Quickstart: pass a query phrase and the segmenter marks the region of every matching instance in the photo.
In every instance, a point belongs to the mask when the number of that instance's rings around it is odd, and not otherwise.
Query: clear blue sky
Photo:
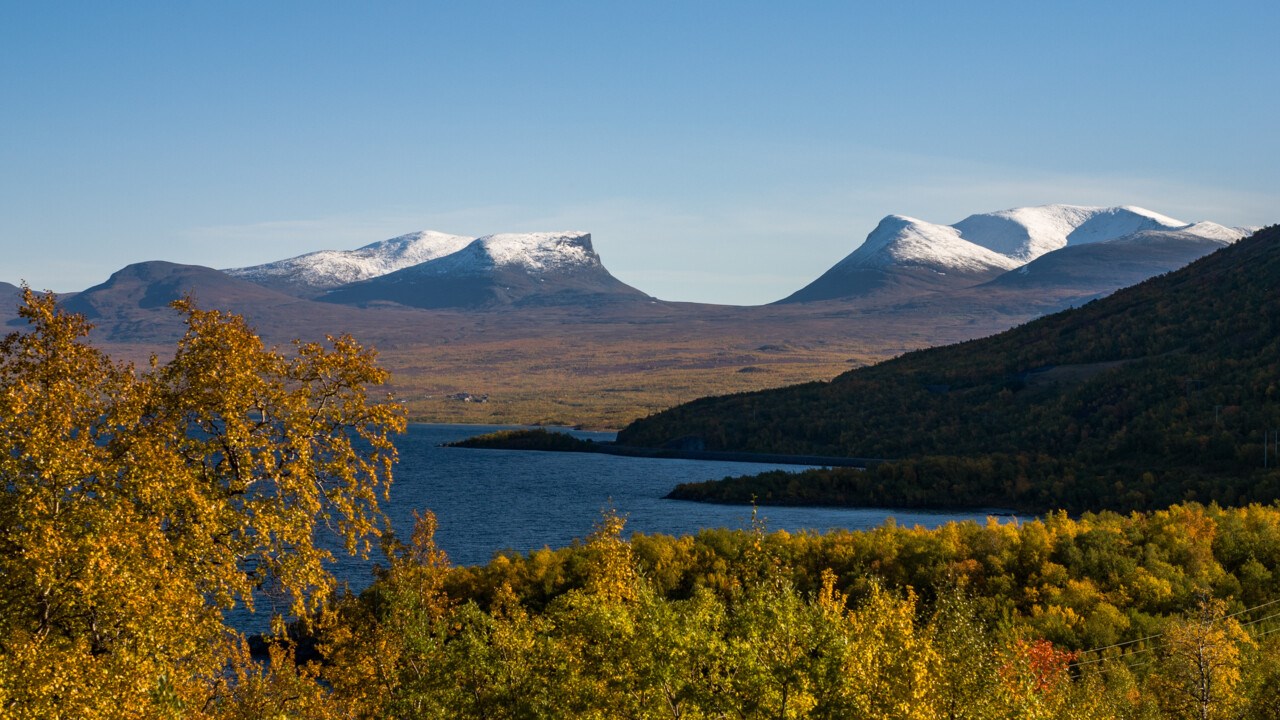
[[[221,267],[255,264],[324,248],[351,248],[421,228],[476,235],[509,231],[575,229],[591,231],[605,264],[620,278],[662,298],[748,304],[775,300],[804,285],[855,248],[883,215],[895,212],[950,224],[971,213],[1052,202],[1139,205],[1182,219],[1253,225],[1280,222],[1280,2],[1253,2],[639,2],[0,2],[0,279],[63,291],[84,289],[128,263],[156,259]]]

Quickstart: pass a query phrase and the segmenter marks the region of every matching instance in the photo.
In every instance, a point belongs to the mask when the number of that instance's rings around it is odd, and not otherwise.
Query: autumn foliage
[[[52,299],[27,292],[23,315],[31,325],[0,344],[0,718],[671,718],[952,718],[1276,718],[1280,683],[1280,507],[1182,504],[1150,513],[1051,514],[1038,519],[949,524],[934,530],[884,525],[869,532],[769,533],[763,520],[744,530],[708,530],[691,537],[624,535],[625,518],[607,512],[585,540],[570,547],[498,556],[484,566],[454,567],[435,541],[435,517],[424,511],[407,540],[386,531],[381,515],[396,455],[390,439],[405,423],[396,405],[371,401],[367,390],[386,379],[369,352],[346,337],[280,351],[266,348],[240,319],[178,303],[189,327],[171,359],[141,369],[115,363],[88,343],[86,321],[61,312]],[[337,591],[326,566],[332,546],[363,553],[376,545],[383,556],[370,586],[358,594]],[[270,597],[284,609],[256,657],[227,615]]]
[[[1238,551],[1264,555],[1280,541],[1280,509],[1257,507],[1239,510],[1174,507],[1162,518],[1139,515],[981,526],[970,523],[929,530],[886,527],[870,533],[790,534],[752,530],[707,532],[694,537],[637,536],[624,540],[620,518],[608,514],[584,543],[574,547],[498,558],[484,567],[450,569],[437,554],[402,547],[378,582],[365,593],[342,601],[320,648],[330,663],[318,670],[333,689],[332,702],[359,717],[552,718],[1092,718],[1271,717],[1278,653],[1271,599],[1242,607],[1238,592],[1255,598],[1275,581],[1255,576],[1241,585],[1224,567]],[[1209,588],[1232,599],[1185,604],[1174,595]],[[1117,572],[1092,584],[1076,573],[1096,573],[1111,562]],[[1130,540],[1108,547],[1097,540],[1126,528]],[[1172,593],[1159,600],[1135,596],[1155,584]],[[402,593],[404,583],[430,587],[429,593]],[[909,582],[944,573],[918,591]],[[413,546],[434,543],[421,527]],[[414,554],[432,559],[416,565],[403,562]]]
[[[189,717],[218,714],[229,701],[233,678],[250,676],[242,638],[223,621],[234,606],[251,607],[264,589],[280,594],[295,617],[313,614],[327,600],[334,583],[324,564],[331,554],[315,541],[318,530],[333,530],[350,550],[358,550],[382,528],[378,500],[386,494],[396,453],[389,437],[404,425],[396,406],[369,402],[365,387],[385,380],[369,353],[347,338],[334,338],[328,347],[299,343],[290,355],[267,349],[240,319],[178,303],[189,327],[170,361],[141,369],[115,363],[88,343],[85,319],[61,312],[53,298],[26,291],[22,314],[31,327],[0,342],[0,620],[0,714],[26,717]]]

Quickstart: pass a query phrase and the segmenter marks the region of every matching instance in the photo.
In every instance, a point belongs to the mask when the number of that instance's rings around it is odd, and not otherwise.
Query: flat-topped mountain
[[[592,246],[590,234],[581,232],[540,232],[490,235],[476,239],[457,252],[371,279],[342,286],[318,297],[325,302],[362,305],[389,302],[420,308],[485,307],[519,304],[564,304],[626,300],[650,300],[649,296],[617,280],[604,267]]]
[[[1216,237],[1225,241],[1237,239],[1245,233],[1210,223],[1193,225],[1138,207],[1090,207],[1066,205],[1042,205],[973,215],[953,225],[939,225],[900,215],[888,215],[856,250],[812,283],[779,302],[790,303],[879,295],[904,296],[975,286],[1021,268],[1040,257],[1068,248],[1118,240],[1144,232],[1182,231],[1198,237]],[[1165,252],[1151,273],[1130,272],[1117,282],[1100,276],[1089,289],[1102,294],[1173,268],[1167,267],[1171,257]],[[1136,268],[1146,263],[1143,254],[1154,246],[1137,243],[1125,246],[1114,246],[1107,251],[1113,259],[1121,255]],[[1089,254],[1070,254],[1058,260],[1058,268],[1067,268],[1075,258],[1091,263]],[[1176,268],[1200,255],[1191,255]]]
[[[313,297],[336,287],[377,277],[457,252],[472,242],[475,238],[432,231],[420,231],[377,242],[350,251],[324,250],[261,265],[224,270],[227,274],[284,292],[304,297]]]

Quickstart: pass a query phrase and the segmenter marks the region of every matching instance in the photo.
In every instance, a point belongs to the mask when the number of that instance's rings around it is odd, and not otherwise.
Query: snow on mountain
[[[1220,241],[1224,243],[1233,243],[1256,232],[1260,228],[1238,227],[1227,227],[1213,222],[1205,221],[1181,228],[1182,232],[1208,239]]]
[[[609,301],[650,300],[649,296],[619,281],[608,272],[593,249],[590,234],[582,232],[538,232],[489,235],[476,239],[458,252],[378,277],[333,289],[319,298],[327,302],[361,305],[387,302],[422,308],[493,307],[517,304],[534,305],[598,304]]]
[[[1246,235],[1245,231],[1207,222],[1176,229],[1149,229],[1103,241],[1068,245],[1040,256],[1030,262],[979,287],[983,289],[1034,293],[1046,298],[1058,297],[1060,302],[1049,310],[1077,305],[1087,300],[1107,295],[1121,288],[1136,284],[1155,276],[1179,269],[1202,257],[1233,243]]]
[[[982,272],[994,269],[1012,269],[1020,264],[1015,260],[964,239],[959,231],[952,227],[933,224],[902,215],[891,215],[883,219],[862,245],[832,269],[839,270],[907,265],[925,267],[938,271]]]
[[[939,271],[980,272],[997,268],[1009,271],[1051,251],[1070,245],[1111,240],[1145,230],[1171,230],[1191,227],[1186,223],[1139,207],[1090,207],[1066,205],[1044,205],[973,215],[953,225],[939,225],[900,215],[891,215],[883,219],[862,245],[835,267],[860,268],[903,266],[927,267]]]
[[[476,239],[455,253],[432,260],[413,269],[413,274],[470,276],[488,273],[494,269],[522,271],[531,274],[538,274],[602,266],[592,246],[590,233],[569,231],[563,232],[512,233],[490,235]]]
[[[858,248],[812,283],[781,302],[800,302],[891,293],[901,296],[983,282],[1064,248],[1132,239],[1144,233],[1179,234],[1179,238],[1159,237],[1162,264],[1177,263],[1179,258],[1210,251],[1202,242],[1228,243],[1250,234],[1246,228],[1229,228],[1210,222],[1191,224],[1136,206],[1096,207],[1057,204],[1013,209],[972,215],[953,225],[939,225],[900,215],[886,216]],[[1106,251],[1114,259],[1122,253],[1134,263],[1133,277],[1156,265],[1144,262],[1137,242],[1128,248]],[[1055,268],[1075,258],[1094,263],[1102,254],[1073,254],[1055,262]],[[1171,242],[1178,246],[1177,254],[1168,249]]]
[[[1114,239],[1145,230],[1178,229],[1188,227],[1187,223],[1138,207],[1093,207],[1066,205],[1046,205],[1011,209],[997,212],[973,215],[953,225],[964,239],[1016,260],[1022,265],[1046,253],[1066,246]]]
[[[1249,234],[1245,229],[1229,228],[1210,222],[1191,224],[1136,206],[1094,207],[1066,205],[1043,205],[972,215],[953,225],[938,225],[900,215],[890,215],[880,222],[863,244],[835,268],[906,266],[928,267],[939,271],[980,272],[991,268],[1012,269],[1062,247],[1115,240],[1146,231],[1182,231],[1205,238],[1232,241]]]
[[[224,270],[228,274],[269,286],[317,292],[384,275],[457,252],[473,242],[474,238],[431,231],[421,231],[374,243],[349,251],[324,250],[262,265]]]
[[[882,220],[857,249],[813,282],[779,302],[783,303],[810,302],[840,298],[876,295],[912,296],[949,287],[971,286],[990,279],[1019,265],[1016,260],[965,240],[955,228],[930,223],[900,215],[890,215]]]

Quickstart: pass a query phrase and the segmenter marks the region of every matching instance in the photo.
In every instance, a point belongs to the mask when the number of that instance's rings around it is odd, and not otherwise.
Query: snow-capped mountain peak
[[[499,267],[521,267],[534,271],[580,266],[599,265],[600,261],[593,248],[590,233],[569,231],[565,232],[513,233],[490,235],[480,239],[487,253]]]
[[[845,261],[860,267],[900,264],[973,271],[990,268],[1013,269],[1049,252],[1071,245],[1111,240],[1147,230],[1179,230],[1190,227],[1187,223],[1136,206],[1098,207],[1055,204],[1018,208],[972,215],[953,225],[939,225],[901,215],[891,215],[885,218],[858,250]]]
[[[903,215],[889,215],[869,234],[864,244],[837,265],[835,269],[873,268],[900,265],[924,267],[941,272],[954,271],[981,272],[997,269],[1009,270],[1020,264],[1010,258],[964,239],[954,227],[938,225]]]
[[[859,247],[816,280],[780,302],[806,302],[845,297],[906,295],[990,281],[998,275],[1022,268],[1023,275],[1030,271],[1027,264],[1053,252],[1054,261],[1039,266],[1060,268],[1071,263],[1123,262],[1139,271],[1123,277],[1136,283],[1147,268],[1156,273],[1177,267],[1217,247],[1249,235],[1248,228],[1230,228],[1204,221],[1193,225],[1137,206],[1101,207],[1055,204],[1018,208],[972,215],[953,225],[939,225],[903,215],[887,215]],[[1077,246],[1105,246],[1096,252],[1077,252]],[[1057,250],[1069,253],[1059,258]],[[1055,277],[1071,275],[1059,271]]]
[[[335,289],[319,298],[325,301],[352,304],[391,302],[419,308],[496,307],[515,305],[574,305],[582,303],[649,302],[648,296],[616,279],[606,270],[592,246],[591,234],[583,232],[498,233],[478,238],[457,252],[376,278]]]
[[[1092,213],[1067,236],[1067,244],[1073,245],[1110,240],[1148,230],[1175,230],[1187,227],[1189,223],[1135,206],[1125,206],[1112,208],[1094,208]]]
[[[1187,223],[1136,206],[1100,207],[1055,204],[1016,208],[990,213],[972,215],[953,225],[964,239],[1016,260],[1022,265],[1046,253],[1071,245],[1110,240],[1145,230],[1166,230],[1186,227]]]
[[[431,231],[420,231],[377,242],[350,251],[324,250],[262,265],[225,270],[227,274],[268,285],[275,284],[306,288],[319,291],[388,274],[395,271],[455,253],[473,242],[474,238]]]
[[[414,271],[426,274],[449,275],[476,275],[499,269],[537,274],[600,266],[600,261],[592,246],[590,233],[575,231],[558,232],[510,233],[490,235],[478,238],[456,253],[423,264]]]

